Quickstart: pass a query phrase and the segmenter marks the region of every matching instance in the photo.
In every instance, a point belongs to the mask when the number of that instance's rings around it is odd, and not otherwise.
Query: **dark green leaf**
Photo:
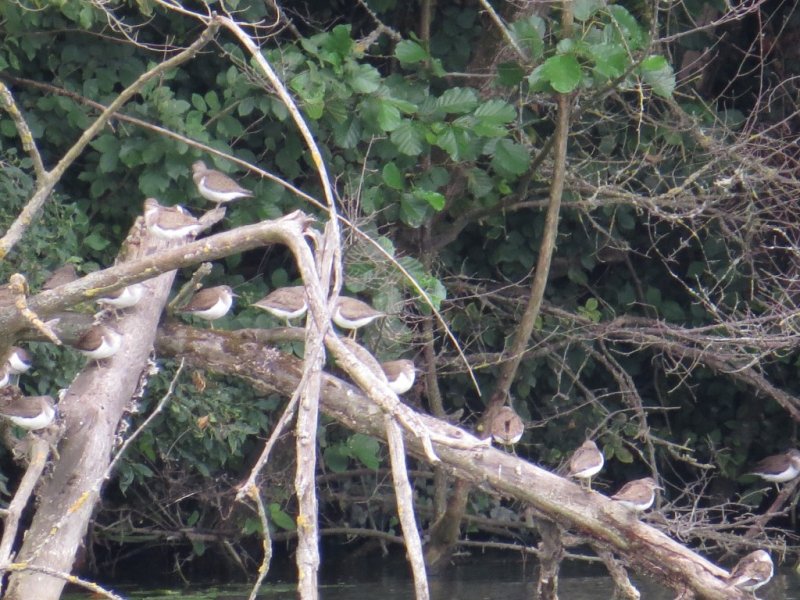
[[[366,467],[370,469],[377,469],[380,465],[380,460],[378,456],[380,445],[376,439],[363,434],[355,434],[348,439],[348,446],[352,453],[353,457],[360,461]]]
[[[523,173],[527,170],[530,163],[530,155],[527,149],[521,145],[508,139],[500,139],[494,147],[494,152],[491,163],[493,168],[500,173],[515,175],[519,175]]]
[[[282,509],[278,503],[271,503],[269,506],[270,520],[276,525],[282,529],[288,531],[292,531],[296,530],[296,525],[294,519],[285,512]]]
[[[397,190],[402,190],[404,187],[404,179],[400,170],[394,162],[389,162],[384,166],[382,176],[385,183],[390,187]]]
[[[533,15],[512,23],[510,27],[513,36],[517,43],[529,53],[529,58],[535,60],[539,59],[543,56],[544,46],[544,35],[546,30],[544,21],[540,17]]]
[[[604,0],[574,0],[573,9],[574,18],[579,21],[586,21],[591,17],[601,8],[605,6]]]
[[[428,203],[435,211],[440,211],[444,208],[445,202],[445,197],[440,193],[433,191],[418,188],[414,190],[414,195]]]
[[[402,63],[410,64],[422,62],[428,59],[429,55],[421,45],[416,42],[409,40],[403,40],[396,45],[395,52],[395,57]]]
[[[347,82],[356,92],[368,94],[374,92],[379,88],[381,80],[381,75],[375,68],[367,64],[362,64],[348,63],[345,69],[347,76]]]
[[[577,88],[581,81],[582,75],[581,69],[579,63],[573,55],[568,54],[566,55],[559,55],[548,58],[542,66],[539,74],[541,78],[549,82],[552,87],[558,92],[563,93],[568,93]]]
[[[400,152],[409,156],[418,156],[423,150],[423,144],[424,138],[417,125],[413,121],[404,120],[401,125],[391,132],[390,138]]]
[[[478,99],[474,90],[469,88],[450,88],[443,93],[436,101],[436,108],[442,112],[459,114],[468,112],[474,109],[478,103]]]

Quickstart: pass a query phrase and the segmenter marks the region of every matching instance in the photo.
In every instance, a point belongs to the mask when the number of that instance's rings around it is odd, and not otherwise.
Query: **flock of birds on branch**
[[[20,376],[32,367],[31,355],[21,347],[11,346],[0,368],[0,416],[23,429],[34,431],[49,427],[57,416],[56,403],[51,396],[24,396],[16,384]],[[163,240],[191,239],[206,226],[182,206],[164,206],[152,197],[144,202],[144,222],[149,232]],[[201,160],[192,164],[193,180],[201,196],[218,205],[254,195],[224,173],[207,167]],[[228,314],[236,295],[228,285],[199,289],[179,311],[210,322]],[[757,550],[742,558],[733,569],[728,580],[730,584],[751,593],[767,583],[773,575],[773,564],[768,552]],[[278,288],[253,304],[287,323],[304,316],[308,308],[304,286]],[[109,325],[96,323],[72,346],[91,360],[100,361],[113,357],[123,345],[122,335]],[[338,327],[353,331],[386,315],[359,299],[341,296],[337,299],[331,318]],[[800,451],[794,449],[769,457],[757,464],[752,473],[774,483],[787,482],[800,475]],[[592,440],[587,440],[574,452],[569,463],[568,476],[578,479],[591,489],[591,480],[604,466],[604,455]],[[638,514],[654,504],[656,490],[661,489],[652,477],[627,482],[611,499]],[[414,385],[416,369],[412,360],[402,359],[381,363],[376,367],[364,361],[398,395],[407,392]],[[492,438],[501,445],[508,446],[519,442],[524,431],[522,419],[510,406],[502,406],[489,424]],[[98,303],[116,311],[133,307],[144,297],[144,283],[134,283],[99,299]],[[42,289],[52,289],[76,279],[77,275],[72,265],[65,265],[50,277]]]

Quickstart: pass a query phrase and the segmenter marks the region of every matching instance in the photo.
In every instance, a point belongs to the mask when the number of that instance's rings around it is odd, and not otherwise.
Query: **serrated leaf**
[[[398,190],[402,190],[404,187],[404,179],[400,170],[393,161],[385,164],[382,173],[383,181],[391,188]]]
[[[390,132],[396,129],[402,125],[401,113],[397,107],[383,100],[379,100],[379,104],[377,114],[377,118],[378,124],[383,131]]]
[[[409,156],[416,156],[422,153],[423,149],[423,135],[412,121],[405,120],[398,128],[391,132],[390,139],[400,152]]]
[[[515,108],[506,102],[501,100],[490,100],[481,104],[474,110],[474,116],[484,123],[495,124],[505,124],[515,120],[517,114]]]
[[[580,84],[582,76],[581,68],[575,56],[568,54],[563,55],[559,55],[548,58],[542,66],[539,75],[544,79],[549,82],[553,89],[560,93],[568,93],[573,91]]]
[[[443,93],[436,101],[436,108],[441,111],[448,113],[462,114],[472,111],[476,106],[478,102],[477,96],[474,90],[469,88],[450,88]]]
[[[530,155],[527,149],[521,145],[508,139],[500,139],[495,146],[491,164],[496,171],[513,175],[519,175],[523,173],[527,170],[530,163]]]
[[[374,92],[380,87],[381,79],[380,73],[373,66],[366,64],[347,63],[345,70],[348,77],[347,82],[354,91],[367,94]]]
[[[474,168],[467,173],[467,188],[475,198],[481,198],[490,193],[493,188],[493,182],[489,174],[482,169]]]
[[[429,57],[429,56],[425,49],[418,43],[410,40],[403,40],[396,45],[395,52],[395,56],[401,63],[410,64],[426,61]]]

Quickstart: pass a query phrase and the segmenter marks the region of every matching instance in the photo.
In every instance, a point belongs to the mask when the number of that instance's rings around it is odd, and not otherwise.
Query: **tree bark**
[[[699,598],[710,600],[744,600],[749,597],[745,592],[728,586],[724,579],[728,573],[676,542],[663,533],[641,522],[629,511],[608,498],[504,452],[485,445],[464,430],[427,415],[415,414],[423,425],[436,434],[434,441],[435,452],[451,474],[492,492],[527,503],[560,526],[596,540],[606,545],[636,570],[679,592],[689,589]],[[257,389],[290,395],[297,385],[302,372],[300,360],[258,343],[259,332],[246,330],[231,332],[202,331],[174,324],[161,327],[156,350],[166,355],[182,356],[191,364],[222,373],[244,377]],[[328,375],[323,375],[321,410],[348,428],[385,440],[385,424],[382,411],[353,385]],[[423,461],[426,457],[421,438],[404,431],[405,444],[409,452]],[[401,410],[411,413],[412,409],[402,405]]]
[[[113,325],[123,336],[123,346],[116,355],[98,364],[93,361],[77,376],[58,406],[65,423],[65,434],[59,447],[60,459],[54,463],[52,474],[44,483],[39,493],[40,503],[16,561],[69,573],[103,486],[120,422],[140,384],[141,376],[153,347],[157,324],[162,314],[175,274],[173,270],[145,282],[147,301],[138,303]],[[30,570],[12,573],[6,600],[56,600],[60,597],[66,580]],[[140,245],[132,244],[139,256],[164,245],[161,241],[146,237]]]

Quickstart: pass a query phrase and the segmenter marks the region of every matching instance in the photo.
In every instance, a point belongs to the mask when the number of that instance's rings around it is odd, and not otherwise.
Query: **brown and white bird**
[[[497,443],[505,446],[516,444],[521,438],[524,432],[524,423],[518,414],[510,406],[502,406],[493,417],[490,423],[490,430],[493,440]]]
[[[56,269],[44,283],[42,289],[43,290],[48,290],[56,288],[67,283],[69,283],[78,279],[78,274],[74,265],[70,263],[67,263]]]
[[[574,453],[570,459],[568,475],[587,483],[591,488],[591,478],[599,472],[604,465],[604,458],[603,454],[593,440],[586,440]]]
[[[764,585],[772,578],[774,570],[773,563],[768,553],[763,550],[757,550],[742,558],[734,567],[728,579],[728,583],[745,591],[753,593],[759,588]]]
[[[180,308],[180,312],[188,313],[205,320],[212,321],[218,319],[227,314],[233,303],[233,299],[236,295],[228,285],[200,289],[190,300],[187,304]]]
[[[794,448],[782,453],[770,456],[765,458],[755,465],[750,474],[756,475],[767,481],[775,483],[782,483],[790,481],[800,475],[800,451]]]
[[[288,326],[290,320],[302,317],[307,311],[307,305],[304,286],[291,286],[277,289],[252,305],[252,306],[265,310],[279,319],[285,320]]]
[[[656,489],[661,489],[651,476],[626,483],[617,493],[612,496],[612,499],[635,512],[641,512],[646,510],[652,506],[654,502]]]
[[[98,324],[91,327],[74,345],[76,349],[89,358],[97,361],[112,357],[118,352],[122,344],[122,335],[113,329],[107,326]]]
[[[169,207],[160,205],[155,198],[147,198],[144,203],[145,209],[144,213],[146,227],[157,237],[168,240],[175,240],[195,235],[203,229],[203,225],[185,209],[178,205]]]
[[[381,363],[380,365],[385,375],[390,388],[398,395],[403,394],[412,388],[415,380],[416,370],[413,361],[406,359],[400,359]]]
[[[0,416],[23,428],[34,431],[45,428],[53,422],[56,414],[55,404],[52,396],[23,396],[20,389],[12,386],[0,390]]]
[[[5,357],[4,365],[9,374],[18,375],[24,373],[30,369],[32,365],[32,360],[30,354],[23,348],[16,346],[11,346]]]
[[[206,199],[217,204],[227,203],[240,198],[249,197],[253,196],[252,192],[242,187],[234,180],[220,171],[208,168],[203,161],[197,161],[192,164],[193,180],[200,194]]]
[[[340,295],[337,299],[332,315],[332,320],[340,327],[344,329],[354,330],[366,325],[379,318],[385,316],[385,313],[377,310],[368,304],[357,299]]]
[[[140,301],[144,294],[145,288],[142,283],[135,283],[120,289],[116,290],[97,300],[98,303],[110,306],[116,309],[124,309],[134,306]]]

